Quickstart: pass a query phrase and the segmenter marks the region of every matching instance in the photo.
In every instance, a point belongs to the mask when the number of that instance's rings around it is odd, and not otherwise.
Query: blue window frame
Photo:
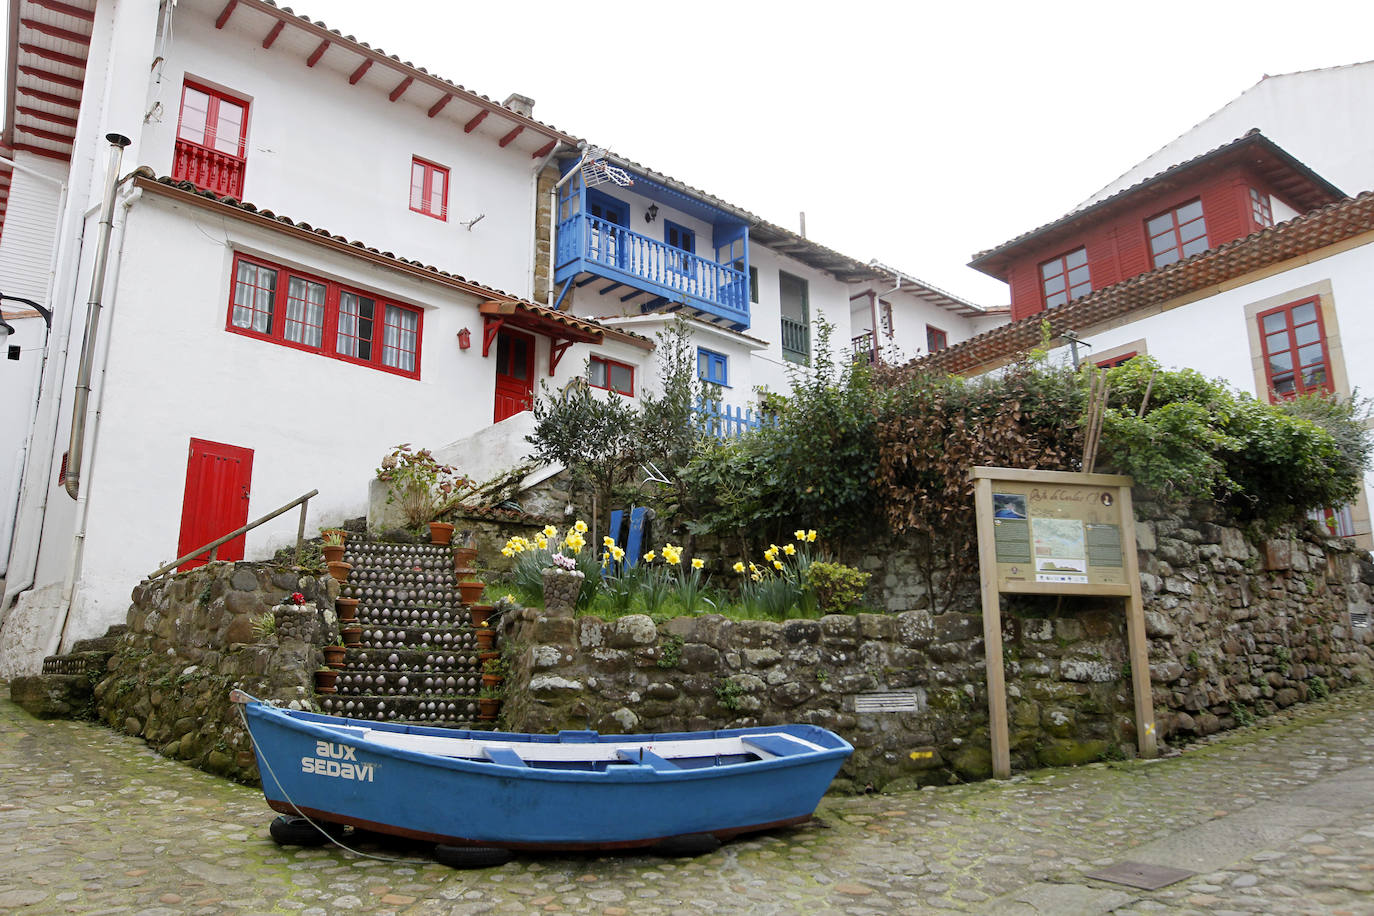
[[[665,219],[665,241],[668,246],[693,255],[696,248],[696,237],[694,231]],[[669,253],[668,267],[679,272],[688,272],[689,259]]]
[[[698,375],[701,380],[725,387],[729,387],[728,376],[728,356],[703,348],[698,348]]]

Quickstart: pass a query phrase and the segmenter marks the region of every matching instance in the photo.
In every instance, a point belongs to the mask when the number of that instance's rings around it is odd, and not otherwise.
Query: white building
[[[455,444],[524,410],[539,378],[559,386],[589,370],[592,384],[634,396],[653,372],[648,338],[677,309],[690,316],[703,377],[731,386],[726,402],[746,408],[758,387],[785,388],[787,367],[806,363],[817,316],[834,325],[837,348],[849,341],[852,283],[883,283],[883,273],[627,160],[609,157],[634,183],[588,187],[583,141],[531,117],[531,100],[513,95],[500,104],[265,0],[18,0],[11,19],[10,98],[3,141],[12,166],[0,243],[0,291],[52,306],[52,338],[43,350],[41,320],[17,318],[22,359],[4,362],[6,443],[0,466],[7,502],[0,546],[8,557],[0,615],[0,676],[35,671],[43,656],[124,619],[129,589],[156,568],[312,490],[310,529],[362,514],[379,457],[400,441],[462,453]],[[218,557],[265,556],[296,539],[294,510],[221,547]],[[107,245],[102,229],[108,172],[114,176]],[[95,335],[82,344],[89,314],[99,317]],[[952,341],[972,333],[971,319],[951,331]]]

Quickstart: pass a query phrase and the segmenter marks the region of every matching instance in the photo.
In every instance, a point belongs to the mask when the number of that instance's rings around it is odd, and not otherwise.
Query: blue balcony
[[[590,285],[600,278],[613,282],[598,287],[603,294],[618,294],[621,301],[640,305],[645,311],[674,301],[720,319],[738,329],[748,328],[750,322],[748,273],[728,263],[720,263],[645,236],[603,218],[581,213],[558,223],[555,282],[561,286],[573,279],[579,286]]]

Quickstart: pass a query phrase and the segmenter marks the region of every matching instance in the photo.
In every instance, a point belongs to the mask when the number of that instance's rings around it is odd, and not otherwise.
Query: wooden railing
[[[752,409],[736,407],[709,400],[700,400],[692,411],[699,428],[720,439],[728,439],[759,428],[765,422],[762,416],[754,413]]]
[[[208,543],[168,563],[146,576],[149,580],[157,578],[180,566],[184,562],[208,553],[208,561],[216,560],[218,547],[279,516],[299,505],[301,509],[296,541],[296,550],[298,554],[303,544],[309,499],[319,494],[317,490],[312,490],[266,515]]]
[[[809,323],[782,316],[781,321],[781,346],[784,355],[796,357],[803,361],[809,359]]]
[[[228,155],[186,140],[178,139],[175,145],[172,179],[189,181],[201,189],[210,191],[218,195],[241,199],[243,188],[243,176],[246,164],[244,159]]]

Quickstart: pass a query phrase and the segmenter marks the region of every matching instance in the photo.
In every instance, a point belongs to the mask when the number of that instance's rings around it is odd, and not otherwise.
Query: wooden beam
[[[470,133],[485,120],[489,113],[485,108],[476,115],[464,125],[464,133]]]
[[[63,40],[88,46],[91,40],[89,35],[85,35],[52,25],[28,18],[21,18],[21,24],[30,29]]]
[[[331,42],[324,39],[307,60],[307,67],[313,68],[318,62],[326,51],[330,46]]]
[[[13,129],[35,136],[55,142],[70,144],[74,143],[74,136],[60,133],[22,124],[16,124]]]
[[[17,112],[42,120],[74,128],[77,126],[77,119],[21,105],[16,105]]]
[[[349,78],[350,85],[356,85],[368,71],[374,62],[371,58],[366,58],[352,74]]]
[[[549,142],[531,154],[531,158],[542,158],[552,152],[558,141],[556,140],[550,140]]]
[[[262,43],[263,49],[270,49],[286,25],[284,20],[278,20],[269,32]]]
[[[37,155],[62,161],[70,161],[71,154],[36,146],[20,142],[15,142],[12,147],[13,150],[29,152]]]
[[[389,101],[394,103],[402,96],[414,81],[414,77],[408,76],[388,95]]]
[[[28,0],[34,5],[89,22],[94,20],[94,11],[85,9],[57,0]]]
[[[438,115],[453,98],[453,94],[445,94],[435,103],[429,108],[427,113],[428,117],[432,118]]]
[[[238,0],[229,0],[215,22],[216,29],[223,29],[228,22],[237,5]]]
[[[57,105],[74,109],[78,109],[80,105],[80,100],[66,97],[27,86],[16,86],[16,91],[21,94]]]
[[[35,45],[21,42],[18,47],[22,50],[42,58],[84,70],[86,63],[85,59],[55,51]]]
[[[499,146],[504,148],[517,138],[524,131],[524,125],[517,125],[499,141]]]
[[[20,65],[16,68],[21,73],[71,88],[79,90],[83,88],[82,80],[57,74],[36,67]],[[79,108],[79,101],[75,103]]]

